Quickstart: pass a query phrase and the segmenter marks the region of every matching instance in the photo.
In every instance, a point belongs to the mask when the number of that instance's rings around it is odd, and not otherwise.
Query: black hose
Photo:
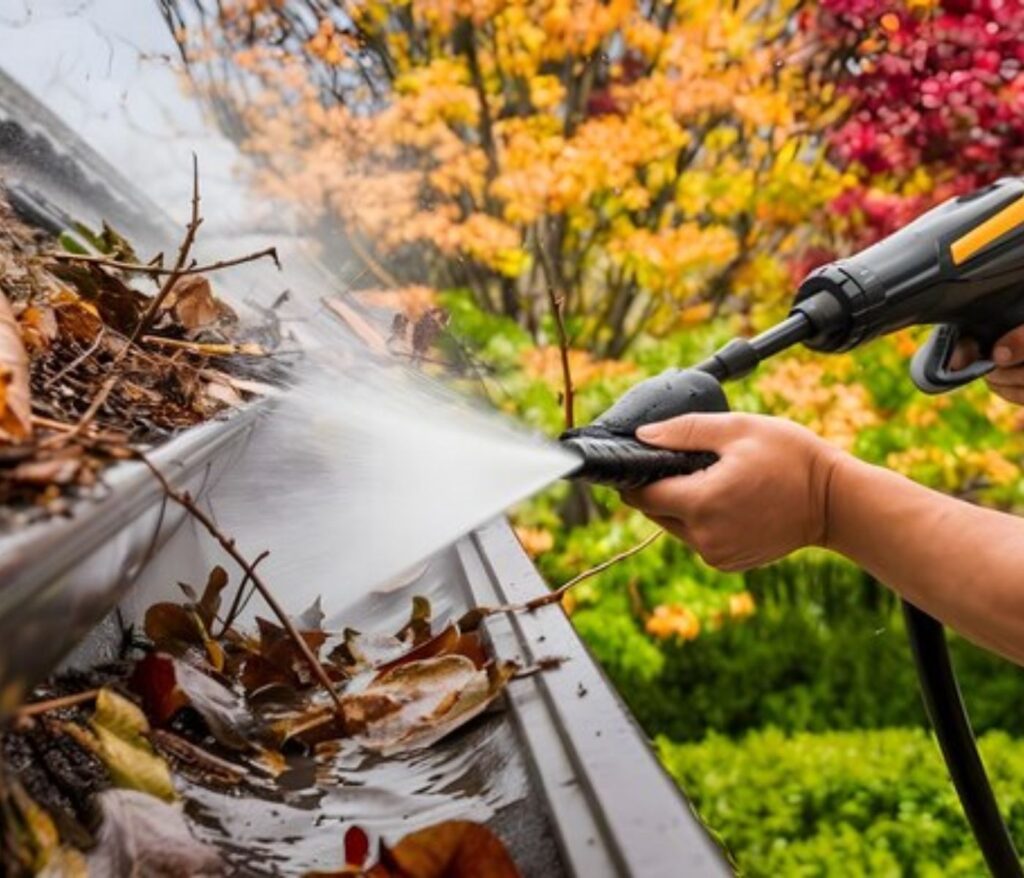
[[[1001,815],[978,749],[951,661],[943,626],[935,619],[904,600],[903,607],[910,644],[918,674],[924,705],[937,737],[948,770],[973,833],[990,871],[997,878],[1022,878],[1024,873],[1012,839]]]

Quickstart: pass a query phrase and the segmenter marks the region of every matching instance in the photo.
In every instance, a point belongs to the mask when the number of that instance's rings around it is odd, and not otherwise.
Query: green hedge
[[[823,623],[801,608],[767,608],[749,620],[683,643],[651,641],[638,629],[625,607],[617,607],[609,597],[602,605],[580,611],[573,617],[578,629],[649,735],[663,734],[676,741],[700,740],[711,731],[735,736],[769,724],[792,732],[926,725],[901,615],[897,612],[884,615],[852,612],[841,622]],[[997,729],[1024,736],[1024,671],[956,637],[950,647],[976,731]]]
[[[697,744],[677,744],[659,737],[658,748],[663,762],[690,797],[703,819],[719,836],[745,876],[923,876],[982,876],[986,873],[934,742],[920,729],[902,729],[787,735],[771,728],[749,734],[737,742],[717,735]],[[982,752],[1017,845],[1024,850],[1024,743],[992,732],[981,739]]]

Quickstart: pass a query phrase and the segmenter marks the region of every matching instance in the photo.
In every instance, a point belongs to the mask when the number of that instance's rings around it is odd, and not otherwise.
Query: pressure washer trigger
[[[910,367],[910,375],[915,385],[923,392],[929,394],[940,394],[959,388],[989,373],[996,367],[990,359],[979,359],[963,369],[952,371],[948,367],[960,336],[960,329],[954,324],[943,324],[935,327],[927,340],[914,354]]]

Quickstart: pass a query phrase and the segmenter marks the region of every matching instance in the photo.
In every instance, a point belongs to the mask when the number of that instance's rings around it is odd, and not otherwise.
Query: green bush
[[[776,729],[753,732],[737,742],[717,735],[697,744],[677,744],[660,737],[657,746],[664,764],[691,798],[702,818],[715,830],[744,874],[751,876],[982,876],[986,872],[934,743],[921,729],[903,729],[787,735]],[[984,736],[980,745],[1000,802],[1018,846],[1024,846],[1024,744],[997,732]]]
[[[677,741],[697,741],[712,731],[735,736],[754,728],[771,725],[790,731],[921,726],[926,723],[901,616],[895,611],[882,615],[852,612],[843,622],[822,623],[801,607],[765,608],[746,622],[703,634],[693,642],[651,642],[630,618],[625,597],[609,596],[595,607],[579,611],[573,618],[580,632],[649,735],[663,734]],[[978,733],[997,729],[1024,736],[1024,671],[958,638],[951,639],[951,652],[973,723]]]

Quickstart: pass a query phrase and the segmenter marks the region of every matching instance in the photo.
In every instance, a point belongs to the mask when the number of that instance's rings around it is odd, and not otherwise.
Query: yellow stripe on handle
[[[987,245],[1024,222],[1024,197],[1021,197],[953,242],[951,246],[952,262],[958,266],[968,260]]]

